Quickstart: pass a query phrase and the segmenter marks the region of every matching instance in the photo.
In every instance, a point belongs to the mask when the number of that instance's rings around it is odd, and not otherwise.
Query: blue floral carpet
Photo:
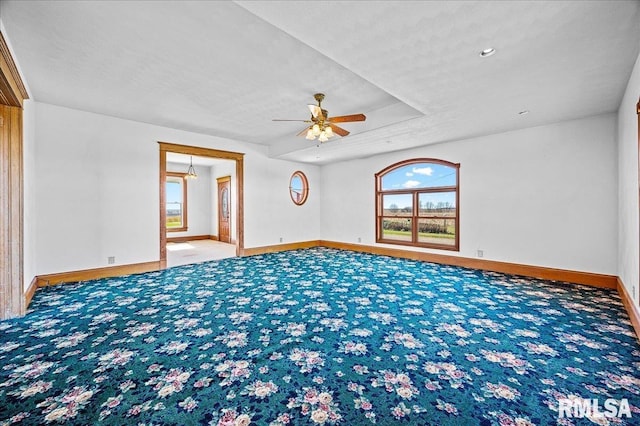
[[[640,350],[618,296],[613,291],[338,250],[316,248],[176,267],[160,272],[58,286],[37,291],[27,317],[0,322],[0,425],[14,424],[125,425],[367,425],[463,425],[640,424]],[[559,398],[628,399],[632,418],[558,418],[558,399]]]

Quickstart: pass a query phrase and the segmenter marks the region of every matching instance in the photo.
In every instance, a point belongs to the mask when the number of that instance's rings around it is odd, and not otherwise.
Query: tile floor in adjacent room
[[[236,256],[236,247],[234,245],[212,240],[195,240],[193,241],[167,244],[167,267],[196,263],[232,257]]]

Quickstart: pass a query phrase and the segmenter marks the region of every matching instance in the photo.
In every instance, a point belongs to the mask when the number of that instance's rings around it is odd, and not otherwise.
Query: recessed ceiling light
[[[488,48],[481,51],[480,54],[481,57],[487,57],[491,56],[496,53],[496,50],[493,48]]]
[[[521,115],[525,115],[529,113],[529,110],[524,110],[522,111],[521,111],[517,114]]]

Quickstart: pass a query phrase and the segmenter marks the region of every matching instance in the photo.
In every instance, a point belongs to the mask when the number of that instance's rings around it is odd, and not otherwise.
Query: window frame
[[[309,185],[308,180],[305,174],[302,171],[298,170],[291,175],[289,182],[289,193],[290,197],[294,204],[298,206],[302,206],[307,200],[309,193]],[[293,180],[295,177],[299,177],[302,183],[301,196],[300,200],[296,200],[294,197],[294,192],[297,193],[293,188]]]
[[[167,233],[168,232],[183,232],[188,230],[188,216],[187,203],[188,199],[187,194],[187,190],[188,186],[186,177],[188,173],[176,172],[171,172],[167,171],[165,179],[165,192],[166,190],[166,184],[169,183],[172,177],[171,182],[176,182],[176,178],[179,178],[182,184],[182,193],[183,197],[182,206],[182,227],[170,227],[165,223]],[[168,202],[165,204],[169,204]]]
[[[375,174],[375,212],[376,234],[376,243],[392,244],[397,245],[455,251],[460,251],[460,164],[433,158],[415,158],[394,163]],[[420,215],[419,202],[420,193],[439,193],[443,192],[455,192],[455,216],[445,218],[455,220],[455,240],[454,245],[441,244],[418,241],[418,227],[419,219],[439,219],[443,216],[427,215]],[[387,190],[382,190],[382,178],[387,174],[397,169],[414,164],[423,164],[426,163],[437,164],[456,169],[456,179],[455,186],[432,187],[411,189],[407,188]],[[384,216],[383,196],[392,194],[411,194],[413,206],[411,215],[403,216],[411,220],[411,241],[392,240],[383,238],[383,220],[391,216]]]

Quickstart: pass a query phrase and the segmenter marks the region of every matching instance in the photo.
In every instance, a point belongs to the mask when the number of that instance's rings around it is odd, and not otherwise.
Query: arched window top
[[[393,164],[376,174],[376,177],[381,178],[379,190],[384,191],[410,189],[432,188],[445,187],[456,187],[459,164],[442,160],[426,158],[408,160]]]
[[[459,250],[459,164],[431,158],[418,158],[395,163],[376,173],[376,242],[451,250]]]

